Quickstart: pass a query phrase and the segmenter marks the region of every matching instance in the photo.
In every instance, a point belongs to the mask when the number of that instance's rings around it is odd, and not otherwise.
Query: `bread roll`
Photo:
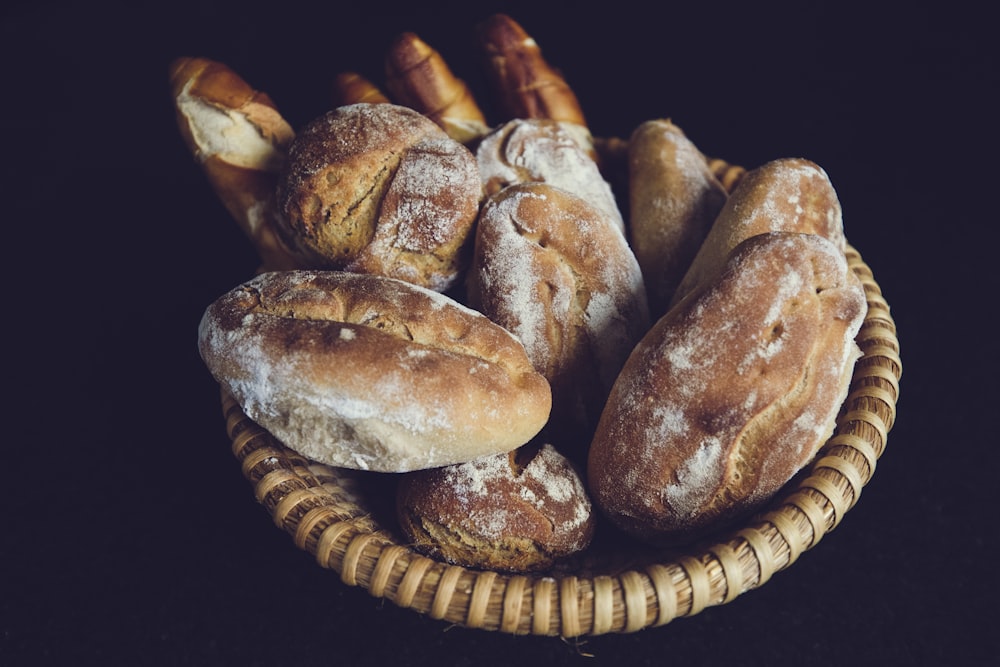
[[[550,386],[533,368],[519,341],[501,327],[444,295],[400,281],[379,276],[328,271],[289,271],[262,274],[223,295],[206,310],[198,330],[201,356],[216,380],[238,401],[245,413],[290,448],[311,459],[334,466],[385,472],[401,472],[462,462],[515,449],[530,440],[547,421],[551,403]]]
[[[399,105],[358,103],[334,109],[309,123],[292,142],[286,166],[278,183],[278,202],[290,236],[324,268],[384,275],[443,292],[452,285],[465,267],[473,223],[478,212],[481,190],[475,156],[464,146],[449,137],[435,123],[414,110]]]
[[[545,444],[540,447],[528,446],[507,454],[499,454],[452,466],[409,473],[400,481],[397,497],[397,513],[401,527],[415,549],[440,560],[465,567],[521,572],[545,569],[588,546],[594,533],[594,520],[591,502],[579,475],[570,462],[551,445]]]
[[[203,58],[185,57],[172,61],[170,69],[170,84],[179,130],[186,145],[201,166],[216,195],[253,244],[267,269],[299,268],[305,260],[281,237],[275,200],[277,179],[295,132],[278,111],[273,101],[265,93],[255,90],[226,64]]]
[[[478,37],[487,59],[487,71],[501,111],[507,119],[548,119],[568,122],[580,127],[587,127],[587,122],[577,97],[561,73],[551,66],[544,57],[538,44],[521,25],[505,14],[494,14],[477,26]]]
[[[333,107],[345,106],[358,103],[391,103],[389,99],[374,83],[358,73],[349,71],[339,73],[334,79],[332,87],[332,95]]]
[[[483,138],[475,152],[485,195],[491,195],[510,185],[521,183],[539,182],[557,186],[579,196],[602,210],[610,221],[623,233],[626,228],[610,184],[604,179],[596,163],[580,145],[565,123],[542,119],[515,119],[502,125]]]
[[[640,269],[623,236],[608,222],[606,213],[571,193],[548,184],[526,183],[507,187],[486,201],[478,221],[473,261],[468,280],[468,302],[519,338],[536,368],[551,382],[553,396],[553,430],[549,435],[559,447],[579,438],[584,451],[610,388],[627,356],[649,326],[648,310]]]
[[[462,144],[472,144],[490,130],[483,113],[465,82],[457,78],[438,52],[412,32],[404,32],[391,44],[386,57],[386,86],[395,103],[410,107],[427,116],[441,127],[451,137]]]
[[[655,119],[640,124],[631,135],[629,142],[629,236],[633,250],[642,270],[654,319],[664,314],[674,293],[727,199],[727,192],[712,173],[704,156],[676,125],[665,119]]]
[[[690,537],[744,513],[764,503],[810,461],[831,434],[860,351],[854,340],[867,310],[864,291],[837,244],[816,235],[775,232],[754,236],[737,246],[715,276],[664,316],[635,348],[613,388],[590,449],[587,478],[594,502],[621,529],[643,540],[659,544]]]
[[[765,164],[745,174],[721,211],[671,299],[671,305],[676,304],[708,277],[713,276],[733,249],[743,241],[757,234],[778,231],[817,234],[830,240],[843,251],[846,244],[843,229],[842,211],[837,195],[825,171],[814,162],[798,158],[782,158]]]

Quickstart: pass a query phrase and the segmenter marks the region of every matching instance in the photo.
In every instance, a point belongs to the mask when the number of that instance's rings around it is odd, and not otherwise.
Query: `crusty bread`
[[[643,272],[653,319],[665,313],[673,294],[694,258],[727,199],[727,193],[711,171],[705,157],[675,124],[666,119],[654,119],[642,123],[632,133],[628,147],[629,236],[633,250]]]
[[[608,220],[605,212],[567,191],[544,183],[525,183],[507,187],[486,201],[479,218],[467,290],[469,304],[520,338],[536,368],[551,382],[553,394],[553,428],[549,436],[571,456],[566,440],[578,439],[584,451],[608,393],[625,359],[649,327],[649,316],[640,269],[624,238]]]
[[[265,93],[255,90],[234,71],[222,63],[204,58],[184,57],[172,61],[169,74],[173,102],[180,133],[186,145],[201,166],[217,196],[253,244],[266,269],[300,268],[305,260],[281,237],[275,202],[275,189],[279,172],[285,160],[288,147],[294,137],[294,131],[278,111],[273,101]]]
[[[837,244],[816,235],[775,232],[752,237],[735,248],[716,275],[664,316],[634,350],[613,388],[590,449],[587,478],[594,502],[624,531],[655,544],[688,537],[751,510],[772,496],[813,458],[832,432],[838,411],[845,398],[852,371],[860,352],[854,340],[866,312],[865,292]]]
[[[360,103],[390,103],[391,101],[377,85],[359,73],[348,71],[337,74],[334,78],[332,88],[332,106],[337,107]]]
[[[579,196],[604,211],[609,219],[624,233],[624,221],[610,184],[604,179],[596,162],[580,145],[567,123],[544,119],[515,119],[501,125],[483,138],[476,149],[476,156],[485,196],[491,195],[510,185],[518,183],[542,182],[562,188]]]
[[[441,127],[449,136],[463,144],[471,144],[489,131],[485,116],[465,82],[455,76],[439,52],[412,32],[404,32],[393,41],[388,50],[385,61],[386,87],[395,103],[410,107],[427,116]]]
[[[300,131],[290,146],[287,163],[278,184],[278,203],[290,236],[324,268],[376,274],[395,278],[440,291],[446,291],[457,279],[467,261],[468,246],[481,195],[478,167],[470,150],[450,137],[435,123],[413,109],[394,104],[360,103],[336,108],[314,120]]]
[[[506,120],[537,118],[564,121],[586,128],[587,122],[577,97],[561,73],[550,65],[544,57],[538,44],[521,25],[505,14],[493,14],[477,26],[477,33],[487,61],[487,72],[500,109]]]
[[[548,383],[534,369],[521,344],[504,329],[442,294],[382,276],[326,271],[287,271],[262,274],[222,296],[207,308],[199,328],[199,351],[210,372],[251,417],[288,447],[313,460],[339,467],[394,472],[453,464],[514,449],[529,441],[545,425],[552,401]]]
[[[400,525],[414,547],[427,555],[461,566],[491,570],[523,572],[549,568],[560,559],[578,552],[589,545],[594,531],[592,505],[579,475],[570,462],[550,444],[530,445],[508,454],[493,455],[453,466],[407,473],[400,481],[397,496],[397,513]]]
[[[671,300],[671,306],[677,303],[707,278],[714,275],[732,250],[743,241],[757,234],[777,231],[816,234],[827,238],[843,251],[846,245],[840,202],[826,172],[814,162],[799,158],[781,158],[767,163],[748,172],[742,177],[713,224]]]

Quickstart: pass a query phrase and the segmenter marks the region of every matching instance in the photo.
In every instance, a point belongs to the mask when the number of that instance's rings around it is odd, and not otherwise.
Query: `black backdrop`
[[[987,664],[999,656],[993,621],[997,587],[995,514],[997,355],[989,327],[997,296],[994,193],[997,64],[985,15],[954,1],[937,7],[796,3],[647,4],[621,0],[587,6],[566,2],[243,2],[208,0],[198,3],[19,3],[0,12],[2,95],[6,353],[2,495],[5,526],[0,535],[0,665],[661,664]],[[505,635],[447,626],[350,588],[298,550],[259,507],[229,450],[215,387],[197,357],[194,329],[206,304],[253,273],[257,260],[180,142],[167,93],[166,66],[177,55],[201,55],[221,60],[273,97],[294,126],[325,110],[331,76],[349,68],[379,79],[384,48],[398,32],[411,29],[436,48],[485,101],[472,28],[497,10],[509,13],[531,33],[578,93],[595,135],[626,135],[641,120],[669,116],[706,152],[750,167],[776,157],[806,156],[826,168],[842,200],[848,237],[875,273],[898,323],[904,369],[898,419],[873,480],[839,528],[760,590],[660,628],[577,641]]]

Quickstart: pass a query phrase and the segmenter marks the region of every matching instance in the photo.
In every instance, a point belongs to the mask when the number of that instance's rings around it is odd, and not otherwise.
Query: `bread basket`
[[[865,287],[869,309],[857,339],[862,352],[834,433],[809,466],[760,511],[740,524],[721,529],[706,541],[677,551],[651,550],[624,539],[599,542],[581,555],[547,573],[526,575],[474,570],[426,558],[402,542],[376,488],[387,481],[383,476],[333,468],[306,459],[287,448],[247,417],[231,397],[223,391],[222,404],[232,449],[257,498],[297,547],[313,555],[319,565],[338,574],[345,585],[362,587],[374,596],[450,624],[503,633],[570,637],[632,632],[696,614],[710,606],[724,604],[768,581],[772,575],[788,567],[838,525],[872,477],[894,421],[901,366],[895,324],[874,276],[855,248],[847,246],[848,263]]]

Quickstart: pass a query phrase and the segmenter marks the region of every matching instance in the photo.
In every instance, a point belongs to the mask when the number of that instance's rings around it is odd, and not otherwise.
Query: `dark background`
[[[996,345],[991,327],[997,300],[996,118],[997,62],[986,14],[964,4],[734,3],[639,3],[447,2],[265,3],[210,0],[198,3],[21,3],[0,11],[0,50],[5,276],[5,384],[0,553],[0,665],[358,665],[631,664],[766,665],[780,664],[982,665],[996,662],[997,526]],[[664,627],[573,642],[449,627],[346,586],[297,548],[258,506],[229,449],[215,386],[196,355],[195,330],[204,307],[257,268],[253,251],[221,207],[179,138],[168,93],[166,67],[178,55],[201,55],[223,61],[272,98],[295,127],[325,110],[333,74],[350,68],[380,80],[384,48],[399,31],[412,30],[437,49],[487,104],[472,26],[495,11],[508,12],[532,34],[577,92],[595,134],[625,136],[643,119],[671,116],[704,151],[750,167],[777,157],[806,156],[826,168],[842,200],[847,236],[873,270],[897,321],[904,368],[898,418],[874,478],[838,529],[762,588]]]

